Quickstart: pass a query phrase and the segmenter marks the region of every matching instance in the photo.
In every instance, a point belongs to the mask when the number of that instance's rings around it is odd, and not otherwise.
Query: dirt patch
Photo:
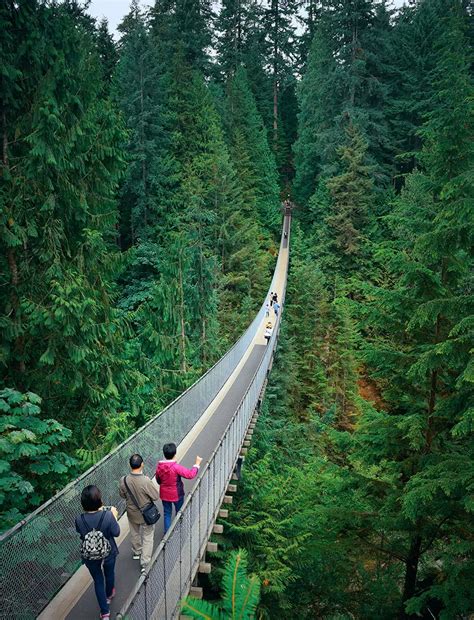
[[[357,382],[359,395],[365,400],[373,404],[377,410],[386,410],[387,406],[384,402],[379,389],[375,381],[366,376],[362,368],[359,372],[359,377]]]

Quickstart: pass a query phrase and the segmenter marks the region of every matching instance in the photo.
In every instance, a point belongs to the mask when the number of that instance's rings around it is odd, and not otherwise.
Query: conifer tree
[[[302,206],[307,205],[309,199],[316,189],[318,177],[322,170],[324,162],[334,157],[327,152],[333,150],[337,141],[333,135],[334,131],[333,120],[335,112],[338,108],[338,92],[334,87],[334,82],[328,77],[337,75],[337,67],[326,32],[323,28],[319,27],[316,31],[312,45],[305,74],[299,88],[300,111],[298,117],[298,137],[294,145],[296,174],[293,186],[293,194],[298,204]],[[305,224],[309,224],[309,214],[304,210],[300,216]],[[326,171],[330,174],[331,170]]]
[[[472,262],[472,214],[465,209],[474,194],[468,171],[472,169],[472,92],[459,2],[452,1],[444,23],[444,33],[440,40],[436,71],[432,74],[433,106],[421,133],[425,143],[421,156],[425,171],[412,174],[388,219],[393,240],[380,246],[378,256],[387,271],[383,280],[392,283],[378,289],[370,287],[366,313],[374,337],[368,339],[366,355],[374,376],[387,382],[383,393],[390,412],[367,412],[361,439],[368,447],[362,452],[366,467],[383,462],[379,475],[393,480],[382,501],[386,508],[398,503],[403,508],[398,516],[389,510],[389,522],[381,527],[390,532],[387,543],[393,549],[398,536],[402,541],[404,572],[401,616],[407,617],[426,608],[434,598],[452,613],[461,613],[473,604],[465,589],[471,569],[469,563],[460,569],[454,568],[471,546],[463,533],[471,517],[467,491],[472,470],[472,442],[469,438],[469,403],[472,399],[472,388],[466,380],[469,373],[469,332],[470,298],[464,295]],[[436,568],[435,557],[443,558],[443,575]],[[382,498],[371,494],[371,500],[378,504]],[[461,589],[453,597],[455,580]],[[463,129],[458,128],[462,117]]]
[[[280,92],[288,76],[288,67],[295,58],[295,35],[292,20],[296,7],[292,0],[271,0],[265,14],[265,21],[268,45],[268,57],[271,65],[273,100],[273,142],[274,148],[278,143],[278,130],[280,114],[279,109]]]
[[[12,34],[9,40],[6,98],[13,97],[7,107],[3,105],[3,186],[2,196],[4,224],[2,228],[2,329],[3,384],[23,391],[33,389],[42,396],[44,415],[68,423],[78,444],[96,427],[98,436],[104,427],[106,415],[117,409],[119,390],[128,384],[127,374],[117,348],[122,332],[121,322],[113,307],[115,265],[112,251],[115,224],[114,193],[123,168],[122,150],[123,132],[115,110],[100,97],[100,66],[94,48],[93,31],[89,32],[67,7],[34,2],[20,5],[11,2],[2,13]]]
[[[231,144],[239,143],[244,144],[250,166],[247,166],[247,173],[241,176],[241,184],[245,192],[251,192],[255,197],[255,206],[258,218],[264,227],[276,231],[280,221],[279,206],[279,194],[275,160],[269,147],[265,130],[250,89],[246,72],[243,68],[239,68],[235,76],[228,84],[228,93],[225,123],[228,131]],[[241,159],[235,158],[235,166],[239,169]]]
[[[99,23],[97,30],[97,48],[101,62],[104,85],[105,92],[108,94],[117,62],[118,62],[118,53],[112,36],[109,32],[107,19],[103,18]]]
[[[121,215],[120,232],[122,249],[149,238],[152,231],[158,229],[163,215],[159,207],[159,201],[162,182],[161,175],[165,176],[162,161],[165,157],[166,135],[164,126],[165,106],[161,72],[145,20],[139,9],[137,2],[133,2],[130,11],[119,27],[123,34],[121,41],[121,56],[115,78],[115,87],[118,103],[122,111],[129,134],[127,149],[128,166],[126,176],[122,185],[120,208]]]
[[[339,149],[342,173],[327,180],[326,185],[331,198],[329,212],[326,218],[327,236],[325,240],[326,250],[330,252],[335,261],[336,271],[340,274],[350,275],[353,270],[360,266],[361,246],[364,242],[364,235],[368,224],[371,193],[373,184],[370,174],[371,170],[366,161],[367,145],[357,127],[349,120],[346,130],[347,140],[347,145]]]
[[[296,198],[305,208],[310,195],[314,192],[319,175],[331,176],[338,171],[337,150],[344,142],[345,120],[347,113],[359,128],[368,143],[368,156],[376,186],[382,189],[386,187],[392,176],[392,154],[394,147],[392,135],[384,111],[391,98],[391,84],[393,69],[389,64],[391,59],[389,52],[380,53],[386,48],[386,41],[390,35],[390,23],[388,13],[383,7],[376,13],[372,2],[365,0],[343,3],[336,1],[327,3],[321,13],[300,94],[301,110],[299,120],[300,133],[295,146],[295,163],[297,171],[294,190]]]
[[[217,46],[218,62],[221,79],[225,80],[231,78],[243,61],[247,36],[249,6],[247,0],[224,0],[221,7],[219,14],[216,20],[216,30],[218,31]]]
[[[416,164],[416,158],[422,147],[422,139],[418,132],[431,106],[431,99],[433,95],[433,86],[431,76],[437,61],[436,45],[443,35],[443,20],[446,10],[446,3],[439,0],[423,1],[414,6],[404,6],[400,11],[395,22],[392,37],[392,49],[393,65],[395,70],[393,86],[393,97],[389,104],[389,110],[397,153],[397,166],[399,174],[403,175],[412,171]],[[402,185],[402,178],[397,181],[398,188]]]
[[[155,38],[155,42],[162,58],[170,58],[178,51],[183,55],[186,62],[194,68],[206,74],[210,72],[209,61],[209,51],[213,40],[211,26],[214,16],[210,0],[155,0],[154,5],[150,11],[151,25]]]

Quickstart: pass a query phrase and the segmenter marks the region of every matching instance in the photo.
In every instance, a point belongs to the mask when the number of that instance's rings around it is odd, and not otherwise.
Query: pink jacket
[[[160,497],[162,501],[166,501],[175,502],[184,497],[184,488],[182,478],[193,479],[199,471],[199,467],[194,465],[192,469],[186,468],[172,460],[158,461],[155,477],[160,487]]]

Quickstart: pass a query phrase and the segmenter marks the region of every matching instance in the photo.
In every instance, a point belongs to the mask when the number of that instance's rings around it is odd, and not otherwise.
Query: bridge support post
[[[200,562],[199,565],[198,572],[202,574],[209,574],[211,571],[212,567],[210,563],[206,562]]]
[[[189,596],[194,598],[201,599],[203,598],[203,590],[201,587],[197,586],[191,586],[189,594]]]

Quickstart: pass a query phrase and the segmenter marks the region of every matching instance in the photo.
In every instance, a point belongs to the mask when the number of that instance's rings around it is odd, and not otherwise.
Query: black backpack
[[[101,529],[102,523],[105,516],[105,512],[103,512],[100,518],[97,528],[93,528],[85,534],[84,538],[81,545],[81,557],[85,560],[102,560],[109,556],[111,549],[110,542],[105,537]],[[90,527],[87,523],[83,514],[80,515],[86,528]]]

